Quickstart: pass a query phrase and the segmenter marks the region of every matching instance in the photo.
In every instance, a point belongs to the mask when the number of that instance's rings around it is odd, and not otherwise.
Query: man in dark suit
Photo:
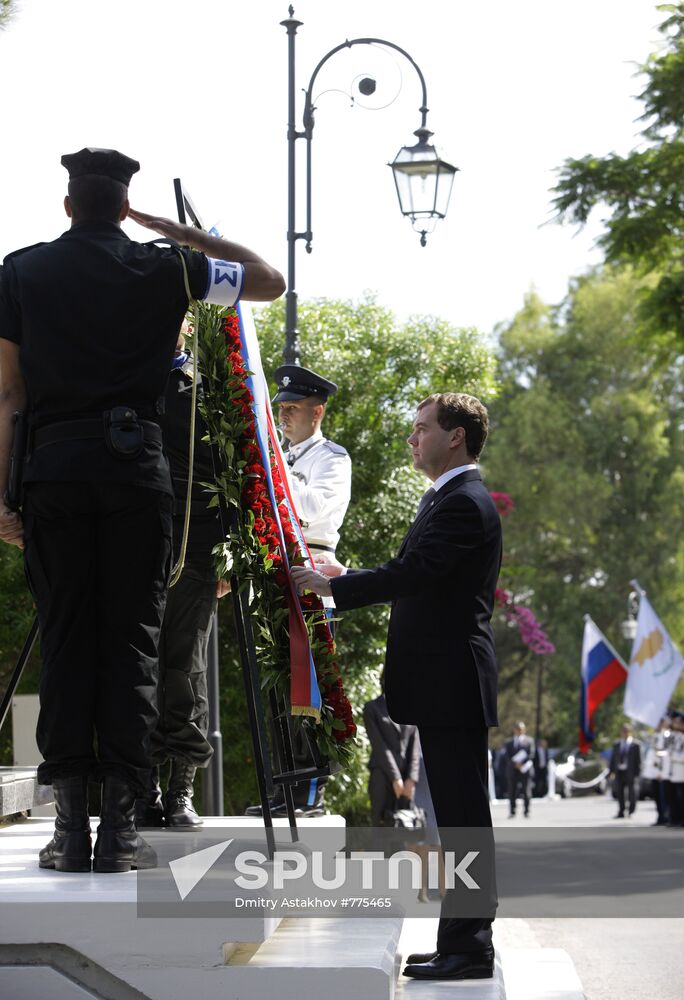
[[[389,717],[384,690],[381,695],[365,704],[363,711],[363,718],[371,748],[371,753],[368,765],[370,771],[368,788],[371,805],[371,818],[374,826],[384,826],[387,822],[387,812],[398,808],[398,800],[402,798],[412,801],[420,770],[420,743],[415,726],[397,724]]]
[[[610,764],[610,772],[614,779],[616,796],[618,801],[619,811],[615,818],[625,818],[625,791],[627,791],[629,802],[629,815],[634,814],[636,807],[636,782],[641,770],[641,750],[640,743],[633,739],[631,727],[627,724],[622,727],[621,738],[614,743],[612,750]]]
[[[456,828],[491,828],[487,781],[487,728],[496,724],[497,665],[490,621],[501,558],[501,523],[496,509],[476,466],[488,432],[488,412],[476,398],[463,394],[437,393],[420,403],[409,440],[415,469],[423,471],[434,484],[424,496],[396,558],[374,569],[349,571],[340,566],[321,566],[321,573],[301,568],[292,571],[299,588],[333,596],[338,611],[384,602],[392,602],[387,642],[385,687],[389,714],[396,723],[417,724],[428,780],[445,850],[449,840],[444,831]],[[452,917],[447,896],[442,910],[435,953],[409,956],[405,974],[418,978],[435,979],[489,978],[493,975],[492,910],[484,917]]]
[[[519,791],[523,798],[525,818],[529,816],[530,793],[533,770],[533,762],[535,751],[533,741],[526,734],[526,724],[520,720],[514,727],[514,735],[506,741],[504,748],[506,756],[507,769],[508,794],[510,805],[509,818],[514,817],[516,812],[516,802]]]

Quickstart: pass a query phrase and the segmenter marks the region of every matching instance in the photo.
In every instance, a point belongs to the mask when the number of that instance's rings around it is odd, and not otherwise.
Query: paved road
[[[505,919],[496,922],[498,947],[562,947],[571,955],[588,1000],[682,1000],[684,993],[684,892],[682,889],[682,919],[632,919],[627,912],[623,917],[570,919],[553,918]],[[642,830],[655,820],[655,808],[651,801],[640,802],[634,816],[628,820],[615,820],[615,802],[608,796],[592,795],[573,799],[552,801],[533,801],[530,819],[507,819],[508,806],[502,803],[492,806],[496,826],[532,824],[538,826],[633,828]],[[682,885],[682,871],[672,874]],[[673,831],[661,831],[668,837],[675,835]]]

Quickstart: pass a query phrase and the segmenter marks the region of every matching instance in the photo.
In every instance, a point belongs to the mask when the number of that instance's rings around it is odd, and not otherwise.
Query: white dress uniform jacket
[[[343,447],[327,440],[320,431],[304,441],[290,447],[286,455],[292,495],[307,544],[316,551],[316,557],[325,557],[325,551],[334,552],[340,537],[339,533],[351,496],[351,459]]]
[[[684,783],[684,733],[677,731],[674,732],[670,751],[670,778],[671,782],[677,784]]]

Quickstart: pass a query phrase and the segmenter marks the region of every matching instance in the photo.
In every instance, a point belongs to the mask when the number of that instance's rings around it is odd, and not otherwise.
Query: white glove
[[[300,566],[296,566],[291,569],[292,577],[298,593],[301,594],[305,591],[311,591],[321,596],[331,596],[332,592],[329,580],[322,574],[314,570]]]

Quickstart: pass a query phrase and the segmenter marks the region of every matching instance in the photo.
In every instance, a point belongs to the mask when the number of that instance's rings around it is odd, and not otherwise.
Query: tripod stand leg
[[[20,680],[23,671],[32,651],[39,630],[38,619],[36,616],[32,624],[12,675],[7,689],[0,705],[0,730],[3,725],[11,704],[12,699]]]

